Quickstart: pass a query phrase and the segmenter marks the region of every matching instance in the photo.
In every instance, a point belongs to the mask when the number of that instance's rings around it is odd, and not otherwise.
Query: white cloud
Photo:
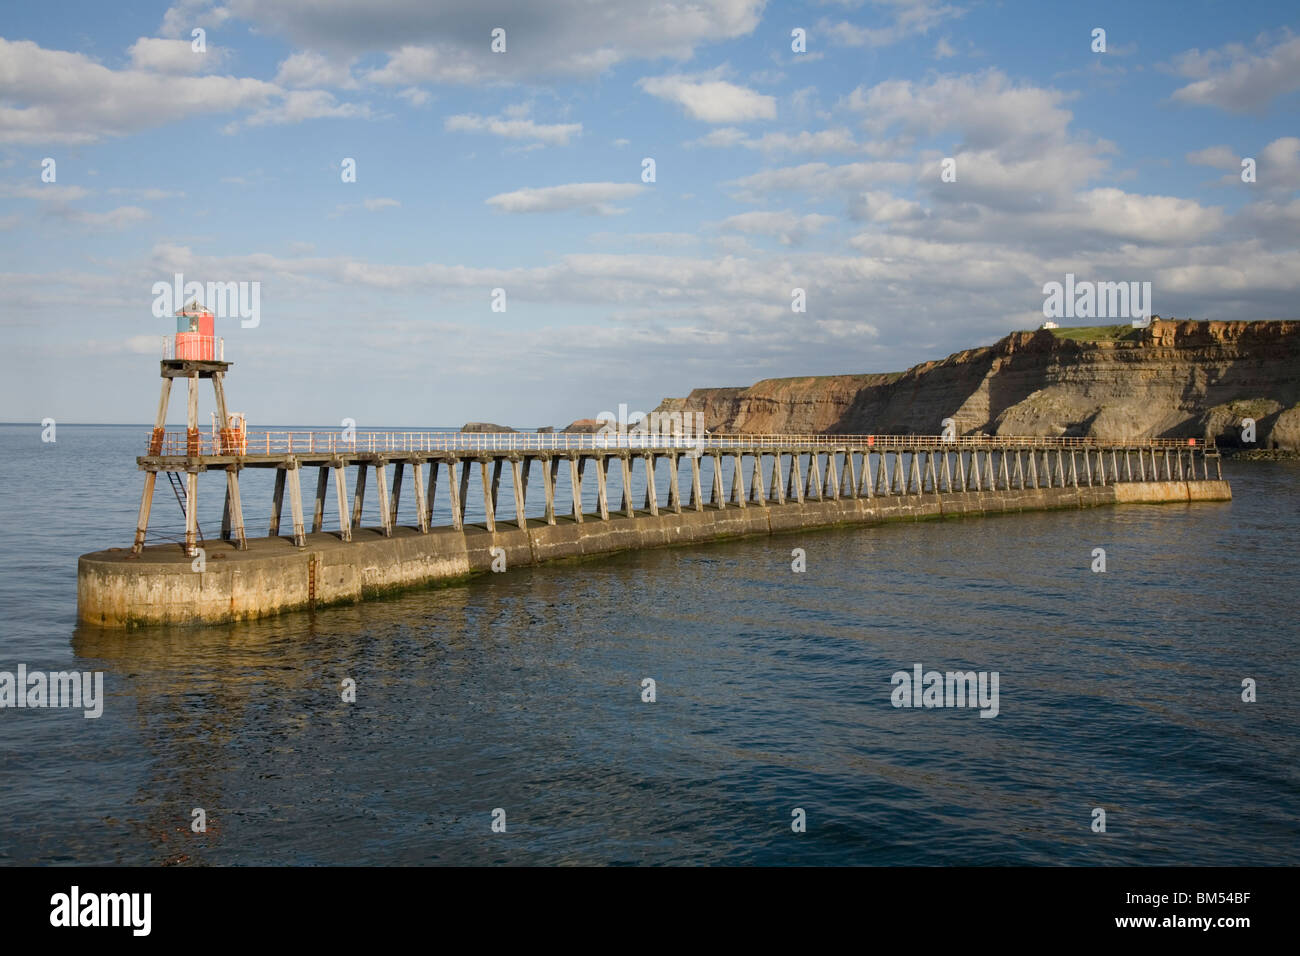
[[[872,7],[885,11],[885,26],[866,27],[845,21],[834,23],[822,19],[817,26],[817,32],[828,36],[833,43],[844,46],[877,48],[891,45],[911,36],[923,35],[944,21],[961,16],[964,10],[940,0],[874,0]]]
[[[843,127],[814,131],[803,130],[793,134],[779,131],[769,132],[757,137],[750,137],[737,127],[720,127],[687,145],[725,148],[739,146],[768,153],[815,153],[856,152],[864,148],[856,142],[851,131]]]
[[[205,52],[195,52],[191,40],[141,37],[128,49],[132,67],[138,70],[180,75],[204,73],[216,70],[226,58],[227,50],[207,45]]]
[[[539,124],[528,118],[509,118],[505,116],[492,117],[473,114],[461,114],[448,117],[444,125],[448,131],[475,132],[485,132],[496,136],[513,139],[529,140],[548,145],[563,146],[568,145],[570,138],[582,133],[582,123],[558,124]]]
[[[57,202],[64,202],[82,199],[91,194],[84,187],[55,184],[10,184],[0,184],[0,196]]]
[[[1223,169],[1238,168],[1241,158],[1226,145],[1216,145],[1186,154],[1186,158],[1189,163]]]
[[[677,103],[694,119],[711,123],[733,123],[776,118],[776,98],[722,80],[693,78],[681,74],[642,78],[637,84],[647,93],[658,98]]]
[[[548,0],[543,7],[521,7],[516,0],[369,0],[364,4],[325,0],[182,0],[164,20],[172,35],[188,35],[188,26],[218,17],[249,22],[260,33],[285,37],[297,48],[346,58],[379,53],[389,58],[368,77],[373,82],[407,86],[427,82],[474,83],[526,82],[542,77],[595,75],[628,60],[669,58],[686,61],[702,46],[750,34],[759,23],[765,0],[693,0],[689,3],[645,3],[640,0]],[[506,28],[507,53],[494,55],[488,47],[492,28]]]
[[[1220,49],[1204,52],[1195,49],[1178,56],[1170,66],[1178,74],[1195,80],[1172,93],[1173,100],[1186,104],[1212,106],[1234,112],[1262,111],[1275,97],[1300,89],[1300,36],[1293,36],[1288,31],[1270,45],[1266,38],[1261,37],[1254,52],[1240,44],[1230,44]]]
[[[526,213],[574,210],[592,214],[611,215],[626,211],[610,205],[615,200],[630,198],[645,189],[641,184],[596,182],[592,183],[577,183],[537,188],[526,188],[489,197],[485,202],[504,213]]]
[[[275,82],[282,86],[296,88],[335,87],[348,89],[355,88],[356,82],[352,74],[350,60],[332,59],[312,51],[295,52],[280,63]]]
[[[323,118],[360,119],[371,118],[369,106],[338,102],[332,93],[322,90],[287,91],[279,102],[255,111],[243,121],[243,125],[251,127],[292,124],[306,120]],[[235,131],[241,124],[235,123],[226,128],[227,133]]]
[[[720,229],[751,235],[764,235],[776,238],[784,245],[799,245],[809,235],[817,232],[824,226],[835,221],[834,217],[817,214],[798,215],[790,211],[753,211],[729,217],[720,223]]]
[[[103,212],[93,212],[60,205],[51,210],[53,214],[66,221],[96,229],[111,231],[118,231],[137,223],[151,218],[150,213],[145,209],[135,206],[124,206]]]
[[[175,76],[140,70],[111,70],[78,53],[47,50],[30,41],[10,41],[0,38],[0,104],[0,142],[80,144],[160,126],[198,114],[227,112],[263,106],[282,92],[275,85],[254,79],[213,76]]]

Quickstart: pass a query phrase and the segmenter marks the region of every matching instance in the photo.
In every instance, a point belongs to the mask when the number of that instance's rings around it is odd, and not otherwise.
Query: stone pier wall
[[[1232,494],[1225,480],[1131,482],[1100,486],[946,492],[799,502],[733,504],[677,513],[661,508],[657,516],[638,511],[635,517],[587,515],[581,523],[566,517],[554,524],[530,518],[527,530],[498,524],[494,533],[478,527],[430,529],[395,528],[390,538],[373,529],[354,529],[351,543],[325,532],[306,535],[306,547],[296,547],[290,537],[251,539],[243,551],[221,541],[205,543],[205,569],[194,571],[192,559],[175,546],[148,547],[136,555],[122,548],[83,555],[78,564],[78,616],[83,622],[113,627],[171,623],[211,624],[262,617],[286,611],[362,599],[393,590],[465,578],[491,569],[493,548],[503,548],[509,569],[556,559],[824,527],[1007,512],[1091,507],[1111,504],[1230,500]]]

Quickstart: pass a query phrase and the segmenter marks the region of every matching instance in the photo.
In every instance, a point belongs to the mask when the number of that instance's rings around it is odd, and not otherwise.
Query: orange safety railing
[[[647,433],[527,433],[389,432],[291,431],[242,432],[223,428],[217,437],[175,431],[150,434],[149,456],[221,456],[346,455],[366,453],[472,452],[697,449],[726,451],[782,448],[887,451],[920,447],[950,448],[1069,449],[1074,448],[1213,449],[1214,445],[1198,439],[1156,439],[1117,442],[1075,437],[1028,438],[980,436],[814,435],[662,435]]]

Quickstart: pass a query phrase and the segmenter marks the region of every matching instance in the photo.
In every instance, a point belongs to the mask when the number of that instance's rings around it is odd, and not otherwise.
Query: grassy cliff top
[[[1048,330],[1059,339],[1081,342],[1140,341],[1142,329],[1134,328],[1131,324],[1121,325],[1093,326],[1085,327],[1065,327]]]

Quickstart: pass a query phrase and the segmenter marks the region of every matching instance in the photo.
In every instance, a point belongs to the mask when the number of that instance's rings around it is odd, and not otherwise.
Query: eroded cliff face
[[[960,434],[986,433],[1014,436],[1077,435],[1109,440],[1153,438],[1212,437],[1223,445],[1239,445],[1243,418],[1256,420],[1256,447],[1300,449],[1300,321],[1203,322],[1154,319],[1148,329],[1116,332],[1097,341],[1078,341],[1073,330],[1014,332],[992,346],[968,350],[894,374],[768,379],[746,388],[697,389],[684,399],[665,399],[658,411],[702,411],[709,430],[734,433],[938,434],[944,418],[955,418]]]

